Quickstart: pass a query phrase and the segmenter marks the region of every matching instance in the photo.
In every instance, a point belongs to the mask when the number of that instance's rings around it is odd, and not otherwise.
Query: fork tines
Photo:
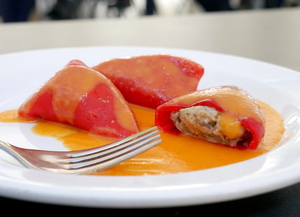
[[[69,159],[67,163],[70,170],[77,170],[79,174],[81,170],[86,174],[87,170],[90,172],[95,171],[99,169],[104,169],[110,167],[119,163],[147,150],[152,147],[162,142],[160,138],[159,132],[156,127],[154,127],[144,131],[126,138],[115,143],[109,144],[98,148],[85,151],[73,152],[69,153]]]

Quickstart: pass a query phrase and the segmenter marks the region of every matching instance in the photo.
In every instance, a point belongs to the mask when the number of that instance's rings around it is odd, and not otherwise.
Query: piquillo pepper
[[[226,145],[237,148],[253,150],[257,148],[264,135],[265,129],[265,119],[259,105],[250,95],[240,88],[232,86],[221,86],[198,91],[174,99],[159,106],[156,110],[155,123],[162,131],[174,134],[178,134],[182,133],[197,137],[205,140]]]
[[[129,58],[122,58],[109,60],[92,67],[96,70],[102,73],[112,81],[120,91],[128,102],[138,105],[154,109],[158,106],[172,99],[195,91],[200,80],[204,73],[204,68],[200,65],[190,60],[178,57],[167,55],[149,55],[147,56],[140,56]]]
[[[128,104],[113,83],[103,75],[96,71],[89,68],[79,60],[73,60],[57,73],[49,80],[35,93],[26,101],[22,104],[18,111],[19,116],[30,118],[38,118],[72,125],[99,135],[120,138],[129,136],[139,131],[135,116]]]

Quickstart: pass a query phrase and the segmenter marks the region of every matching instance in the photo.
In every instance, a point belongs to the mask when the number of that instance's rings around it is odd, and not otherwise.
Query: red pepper
[[[88,68],[88,66],[84,63],[82,61],[75,59],[73,60],[72,60],[69,62],[68,63],[65,67],[72,66],[80,66]]]
[[[114,101],[117,99],[110,87],[103,83],[99,83],[95,88],[84,96],[77,107],[75,111],[74,118],[74,126],[91,132],[97,134],[104,136],[117,138],[120,137],[126,137],[134,133],[138,132],[138,128],[136,122],[135,117],[131,111],[131,109],[124,104],[123,107],[117,108],[121,110],[118,111],[115,107]],[[120,122],[119,118],[125,118],[128,123],[129,127],[127,128],[123,126]],[[117,113],[122,113],[118,115],[122,117],[118,117]]]
[[[195,91],[200,80],[204,73],[204,70],[202,66],[192,61],[178,57],[166,55],[151,55],[147,56],[141,56],[129,58],[117,59],[110,60],[99,64],[92,68],[102,73],[112,81],[120,91],[126,100],[131,103],[142,106],[155,109],[158,106],[172,99]]]
[[[176,112],[182,109],[190,107],[199,106],[205,106],[213,108],[220,112],[232,112],[227,110],[226,105],[220,105],[219,98],[214,96],[221,91],[217,90],[214,94],[210,94],[210,98],[206,99],[204,94],[199,93],[199,97],[195,97],[197,94],[197,92],[180,97],[170,101],[160,106],[156,110],[155,123],[162,131],[177,135],[181,133],[176,127],[170,116],[172,112]],[[257,114],[258,118],[243,116],[239,116],[242,125],[246,130],[242,141],[238,142],[236,148],[243,149],[255,150],[259,144],[263,136],[265,131],[264,126],[264,119],[262,114]],[[244,97],[246,95],[242,95],[240,102],[238,97],[234,97],[233,100],[236,100],[236,102],[232,102],[233,104],[237,102],[242,104],[248,96]],[[195,99],[191,100],[191,104],[187,103],[186,99],[188,99],[192,94]],[[249,109],[255,110],[258,105],[254,104],[253,109],[249,107]],[[252,102],[252,99],[248,98],[246,103]],[[245,112],[246,111],[241,111],[241,113]],[[199,99],[197,102],[197,98]]]
[[[20,116],[29,118],[31,117],[43,119],[51,121],[57,122],[58,120],[54,111],[52,104],[53,95],[52,91],[48,90],[50,91],[46,91],[39,96],[36,100],[37,101],[33,102],[30,109],[25,109],[25,105],[21,106],[23,107],[18,110]]]
[[[34,94],[25,102],[21,106],[18,111],[20,116],[30,118],[37,118],[69,124],[102,136],[108,136],[118,138],[126,137],[138,132],[139,130],[135,117],[130,107],[121,94],[109,79],[96,71],[89,68],[81,61],[75,60],[68,64],[53,77],[42,86],[39,91]]]
[[[264,126],[257,121],[252,118],[245,118],[243,119],[242,120],[242,125],[247,129],[251,136],[248,141],[247,140],[245,144],[240,143],[240,145],[239,147],[243,148],[243,147],[250,150],[255,150],[259,144],[264,135],[265,131]]]

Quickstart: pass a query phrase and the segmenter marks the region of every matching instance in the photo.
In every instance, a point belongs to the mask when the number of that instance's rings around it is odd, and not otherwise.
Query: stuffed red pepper
[[[35,93],[26,101],[22,104],[18,111],[19,116],[30,118],[38,118],[72,125],[99,135],[120,138],[128,136],[138,132],[139,130],[135,117],[128,104],[113,83],[103,75],[96,71],[89,68],[81,61],[75,60],[69,63],[66,67],[59,71],[49,80]]]
[[[176,98],[159,106],[156,110],[155,123],[162,131],[175,134],[183,133],[209,141],[226,145],[242,149],[248,149],[253,150],[257,148],[265,132],[265,119],[259,104],[247,93],[243,90],[234,86],[221,86],[197,91],[193,93]]]
[[[125,58],[113,59],[99,64],[93,68],[103,74],[111,80],[121,92],[126,100],[131,103],[142,106],[155,109],[158,106],[172,99],[195,91],[200,80],[204,72],[204,70],[202,66],[190,60],[178,57],[166,55],[150,55],[146,56],[140,56],[129,58]]]

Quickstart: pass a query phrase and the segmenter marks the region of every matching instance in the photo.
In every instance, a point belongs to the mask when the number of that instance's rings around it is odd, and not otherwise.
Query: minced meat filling
[[[220,116],[220,112],[213,108],[205,106],[195,106],[191,107],[179,110],[180,111],[171,113],[171,118],[175,125],[177,129],[183,133],[212,142],[224,144],[232,146],[236,146],[238,142],[242,140],[242,137],[231,139],[229,138],[221,132],[219,124]]]

